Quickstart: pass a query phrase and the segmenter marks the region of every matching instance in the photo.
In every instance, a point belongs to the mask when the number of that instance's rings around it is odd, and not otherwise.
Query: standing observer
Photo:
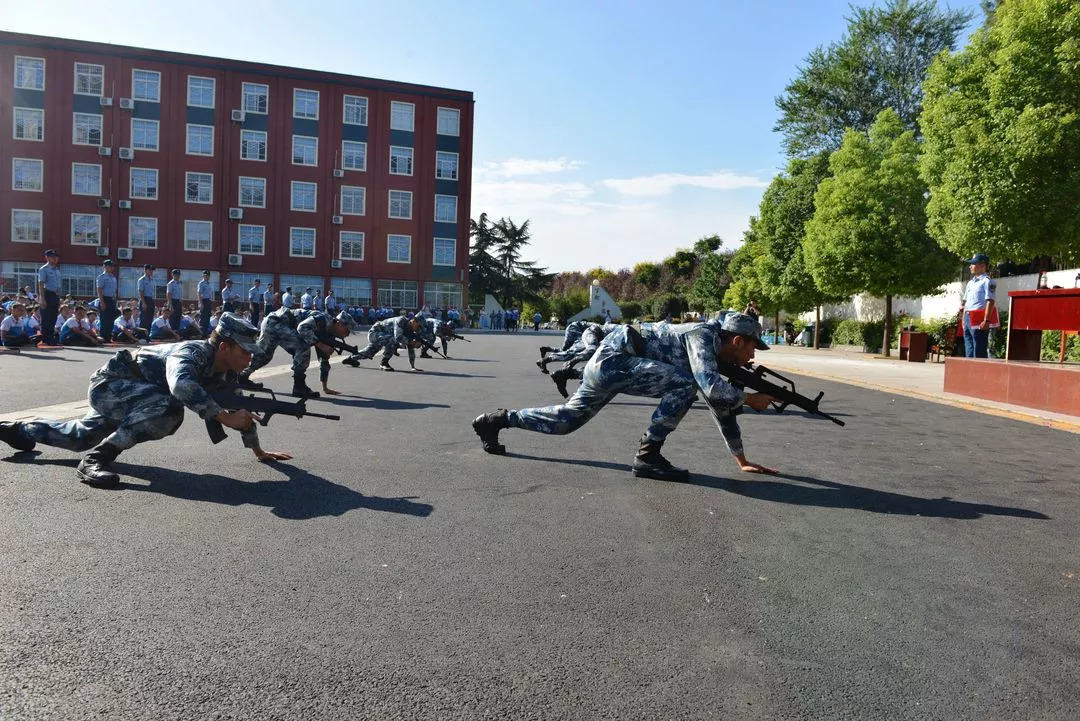
[[[38,294],[41,301],[41,314],[42,334],[46,345],[57,345],[56,331],[55,327],[60,307],[60,299],[61,275],[59,267],[59,254],[51,249],[45,252],[46,263],[38,269]]]
[[[963,322],[965,350],[966,357],[989,358],[988,344],[989,328],[995,324],[995,296],[996,284],[987,272],[990,258],[984,253],[977,253],[967,261],[972,277],[965,288]]]
[[[101,313],[101,338],[107,342],[111,339],[113,326],[119,314],[117,302],[118,285],[115,273],[115,265],[111,259],[105,259],[102,265],[102,273],[96,278],[95,285]]]

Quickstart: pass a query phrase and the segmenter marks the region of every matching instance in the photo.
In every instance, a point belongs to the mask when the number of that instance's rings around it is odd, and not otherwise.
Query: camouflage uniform
[[[568,348],[547,354],[544,360],[548,362],[574,362],[587,361],[597,349],[604,338],[610,333],[621,326],[617,324],[604,324],[588,323],[578,339]]]
[[[410,319],[404,316],[398,316],[380,321],[371,326],[368,332],[368,345],[345,361],[354,366],[360,360],[368,360],[373,358],[378,351],[382,350],[382,364],[386,366],[399,344],[406,343],[410,364],[415,361],[415,350],[407,344],[416,337],[408,328]]]
[[[276,349],[280,347],[287,351],[293,357],[292,370],[294,379],[304,379],[311,359],[311,348],[318,341],[318,336],[326,334],[332,319],[324,313],[318,311],[299,309],[282,308],[268,315],[258,340],[258,350],[253,354],[251,364],[240,374],[245,380],[255,371],[269,363]],[[329,358],[320,355],[320,379],[324,384],[328,378],[330,367]]]
[[[452,328],[446,323],[433,317],[429,317],[424,319],[419,329],[418,336],[420,340],[430,346],[435,347],[437,341],[441,341],[442,350],[443,356],[447,355],[447,334],[452,332]],[[422,351],[421,357],[426,357],[427,348]]]
[[[559,351],[567,351],[580,339],[585,329],[593,323],[586,320],[574,321],[568,324],[565,330],[564,337],[564,342]]]

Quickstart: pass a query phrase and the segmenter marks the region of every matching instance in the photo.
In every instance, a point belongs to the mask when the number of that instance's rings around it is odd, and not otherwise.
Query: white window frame
[[[447,151],[436,151],[435,174],[436,179],[456,181],[459,179],[459,166],[460,158],[459,153]],[[440,163],[450,162],[452,156],[453,165],[453,177],[446,177],[440,174]]]
[[[367,158],[367,141],[354,141],[342,140],[342,163],[341,167],[345,170],[348,170],[360,172],[366,172]],[[362,167],[357,168],[346,165],[345,161],[347,145],[355,145],[363,149],[363,162]]]
[[[314,136],[298,135],[294,134],[292,137],[292,154],[291,161],[293,165],[312,167],[318,167],[318,147],[319,141],[318,137]],[[314,141],[314,145],[312,162],[297,162],[296,153],[296,146],[297,140],[310,141]]]
[[[158,227],[158,219],[155,217],[145,217],[129,216],[128,223],[128,247],[134,249],[157,249],[159,241]],[[136,245],[132,243],[134,234],[133,228],[140,225],[144,225],[149,229],[153,229],[153,245],[148,245],[144,244]]]
[[[160,195],[160,188],[159,184],[160,178],[160,173],[158,169],[152,168],[144,168],[132,167],[129,172],[129,187],[128,194],[131,199],[150,200],[158,200]],[[152,173],[153,181],[153,195],[145,195],[137,193],[134,181],[136,176],[143,173]],[[145,187],[149,188],[151,187],[148,183]]]
[[[103,114],[72,112],[72,144],[83,146],[100,147],[103,142]],[[96,119],[97,123],[97,131],[99,135],[99,142],[95,143],[91,142],[80,142],[79,138],[80,122],[81,119]],[[88,139],[93,129],[84,122],[82,125],[86,132]]]
[[[213,251],[213,222],[205,220],[184,219],[184,250],[192,252],[204,252],[208,253]],[[206,248],[196,247],[192,247],[189,243],[189,237],[190,229],[193,224],[209,227],[208,244]]]
[[[434,213],[435,222],[446,223],[457,223],[458,198],[456,195],[445,195],[435,194]],[[453,199],[453,218],[448,220],[439,217],[439,207],[440,199]]]
[[[415,126],[415,104],[403,101],[391,101],[390,106],[390,129],[403,131],[414,132]],[[408,115],[409,119],[408,128],[400,124],[400,120],[406,107],[408,108]]]
[[[130,144],[133,149],[149,152],[158,152],[160,148],[161,137],[160,132],[160,120],[138,118],[131,118],[131,126]],[[136,123],[142,123],[153,124],[154,129],[155,143],[154,147],[147,147],[136,144]]]
[[[102,167],[100,164],[86,163],[72,163],[71,170],[71,195],[101,197],[102,193]],[[76,190],[77,169],[81,167],[86,168],[95,168],[97,171],[97,185],[96,189],[89,192],[80,192]]]
[[[11,240],[15,243],[42,244],[44,232],[43,225],[43,211],[39,210],[14,208],[11,211]],[[36,217],[37,240],[32,239],[28,240],[20,239],[17,232],[16,217],[18,213],[27,214],[29,216]]]
[[[239,176],[238,185],[238,207],[262,208],[266,208],[267,185],[267,181],[265,177],[247,176]],[[261,194],[262,198],[261,204],[249,203],[244,202],[244,181],[260,181],[262,188]]]
[[[253,224],[241,224],[238,226],[237,241],[237,250],[238,254],[246,255],[259,256],[265,255],[266,245],[266,229],[265,225]],[[261,240],[261,250],[258,252],[244,250],[242,236],[245,228],[256,228],[260,230]]]
[[[304,181],[295,181],[290,181],[290,210],[298,212],[317,212],[318,185],[316,182]],[[297,206],[295,202],[296,196],[297,186],[311,186],[312,192],[312,208],[301,207]]]
[[[160,103],[161,97],[161,72],[157,71],[138,68],[132,68],[132,94],[131,96],[133,100],[143,102]],[[136,73],[144,73],[156,76],[156,98],[142,97],[137,93],[138,85],[136,78]]]
[[[46,73],[47,63],[46,59],[37,57],[16,55],[14,61],[13,73],[14,71],[13,85],[15,89],[25,89],[43,91],[46,89]],[[40,63],[41,71],[41,86],[37,87],[20,83],[20,76],[19,69],[20,61],[36,61]]]
[[[457,242],[455,238],[435,237],[433,240],[432,252],[433,250],[432,261],[432,265],[447,267],[456,267],[456,258]],[[438,245],[440,241],[448,241],[451,245],[453,257],[449,263],[439,261]]]
[[[338,259],[361,262],[365,259],[366,247],[366,242],[365,233],[361,231],[346,231],[344,230],[339,232],[339,238]],[[347,242],[360,244],[360,257],[346,256],[343,251],[346,240],[345,235],[355,236],[359,236],[359,239],[353,238]]]
[[[293,118],[302,119],[319,120],[320,91],[303,88],[293,88]],[[314,115],[302,114],[298,114],[298,109],[297,105],[298,99],[297,93],[314,93]]]
[[[317,233],[315,228],[305,227],[290,227],[289,232],[289,257],[316,258]],[[312,251],[311,255],[301,254],[294,253],[293,236],[293,231],[310,231],[311,235]]]
[[[13,107],[12,112],[12,138],[16,140],[20,140],[32,142],[44,142],[45,132],[45,110],[37,108]],[[40,137],[35,138],[31,137],[20,137],[17,133],[19,111],[23,111],[40,114],[40,120],[39,126],[40,132]]]
[[[347,94],[343,96],[342,108],[343,106],[342,119],[343,124],[361,126],[368,126],[369,99],[365,96],[349,95]],[[354,104],[358,108],[362,106],[360,122],[351,122],[348,117],[348,112],[350,101],[362,101]]]
[[[202,204],[211,205],[214,201],[214,173],[186,171],[185,174],[185,202],[189,204]],[[197,188],[197,197],[193,200],[190,194],[190,189],[193,176],[196,176]],[[204,196],[202,192],[204,188],[201,179],[209,178],[209,187],[206,196],[206,200],[198,199]]]
[[[102,97],[104,94],[104,65],[89,63],[85,63],[76,61],[74,64],[74,82],[73,89],[75,95],[83,95],[95,97]],[[100,70],[101,80],[101,88],[99,92],[79,92],[79,80],[80,68],[87,69],[96,68]]]
[[[44,178],[44,161],[41,159],[32,158],[12,157],[11,190],[21,192],[43,192]],[[27,163],[37,165],[37,187],[17,187],[17,179],[16,166],[20,163]]]
[[[185,154],[204,157],[214,157],[215,129],[213,125],[207,125],[191,123],[187,123],[185,127]],[[210,149],[208,153],[198,152],[193,151],[191,145],[191,133],[192,129],[209,130]]]
[[[412,246],[412,236],[405,234],[387,234],[387,262],[397,264],[411,264],[412,260],[411,248]],[[408,258],[405,260],[393,260],[391,253],[392,243],[394,239],[402,239],[402,238],[406,239],[408,243]]]
[[[340,211],[342,215],[348,215],[361,216],[366,215],[366,187],[362,186],[341,186],[339,200]],[[355,212],[346,210],[345,195],[347,191],[360,191],[361,199],[361,208],[360,212]]]
[[[387,217],[391,219],[412,220],[413,195],[412,191],[396,189],[390,189],[388,192],[388,210]],[[408,215],[393,215],[394,197],[394,193],[403,193],[408,195]]]
[[[267,162],[268,150],[268,135],[267,131],[243,129],[241,131],[240,154],[240,159],[255,162]],[[245,134],[258,134],[262,136],[263,157],[246,157],[245,153],[248,143],[253,141],[244,140]]]
[[[211,109],[215,108],[216,102],[216,78],[203,76],[187,75],[187,84],[186,105],[190,107],[210,108]],[[191,93],[192,89],[191,80],[210,81],[211,96],[209,105],[193,103]]]
[[[96,247],[101,245],[101,232],[102,226],[100,214],[80,213],[71,213],[70,244],[74,246]],[[76,236],[77,218],[93,218],[97,221],[96,242],[76,242]]]
[[[264,115],[268,114],[269,106],[269,85],[260,83],[242,82],[242,100],[241,107],[245,112]],[[252,89],[251,97],[257,97],[257,89],[261,87],[264,91],[266,108],[263,110],[253,109],[248,106],[249,88]]]
[[[389,170],[389,174],[403,176],[413,176],[413,171],[415,154],[413,147],[390,145]],[[394,152],[407,151],[408,172],[395,171],[395,162],[397,159]]]
[[[461,113],[460,109],[439,106],[437,109],[437,122],[436,133],[440,135],[456,137],[460,137],[460,119]],[[444,117],[451,115],[455,118],[453,132],[444,132]]]

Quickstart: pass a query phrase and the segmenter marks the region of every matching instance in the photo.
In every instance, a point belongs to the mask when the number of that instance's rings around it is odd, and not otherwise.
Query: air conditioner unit
[[[112,148],[107,146],[98,146],[98,156],[108,157],[112,155]]]
[[[339,269],[343,268],[343,261],[339,259],[332,259],[330,264],[332,269]]]
[[[333,169],[333,178],[345,178],[345,171],[342,169]]]
[[[135,152],[133,148],[127,147],[123,147],[119,149],[119,155],[120,159],[125,160],[133,160],[135,156]]]
[[[344,220],[342,215],[333,215],[332,218],[332,224],[338,225],[342,225]]]
[[[131,209],[132,205],[130,200],[118,200],[118,207],[121,209]]]
[[[111,200],[107,198],[100,198],[97,203],[99,208],[109,208],[111,205]]]
[[[229,220],[243,220],[243,209],[238,207],[229,208]]]
[[[133,256],[133,252],[131,248],[118,248],[117,252],[117,256],[119,260],[131,260]]]
[[[121,109],[128,110],[134,110],[134,100],[130,98],[121,98],[119,101],[119,105]]]
[[[239,254],[228,254],[228,265],[233,266],[242,266],[243,260],[243,256]]]
[[[235,109],[231,111],[231,120],[234,122],[244,122],[246,117],[245,111],[241,110]]]
[[[99,100],[101,106],[106,107],[110,107],[113,105],[113,101],[111,97],[100,97]]]
[[[96,247],[96,255],[100,257],[107,257],[109,254],[109,247]]]

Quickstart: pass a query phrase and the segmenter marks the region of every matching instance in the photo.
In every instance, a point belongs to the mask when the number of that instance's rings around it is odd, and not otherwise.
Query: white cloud
[[[474,169],[474,174],[481,178],[506,178],[530,175],[549,174],[575,170],[584,165],[580,161],[572,160],[565,157],[550,160],[512,158],[499,162],[486,162]]]
[[[724,171],[703,175],[691,175],[675,173],[667,173],[624,179],[610,179],[599,181],[605,186],[625,195],[640,196],[652,196],[667,195],[679,187],[693,187],[717,190],[735,190],[750,188],[766,187],[769,181],[755,176],[738,174]]]

